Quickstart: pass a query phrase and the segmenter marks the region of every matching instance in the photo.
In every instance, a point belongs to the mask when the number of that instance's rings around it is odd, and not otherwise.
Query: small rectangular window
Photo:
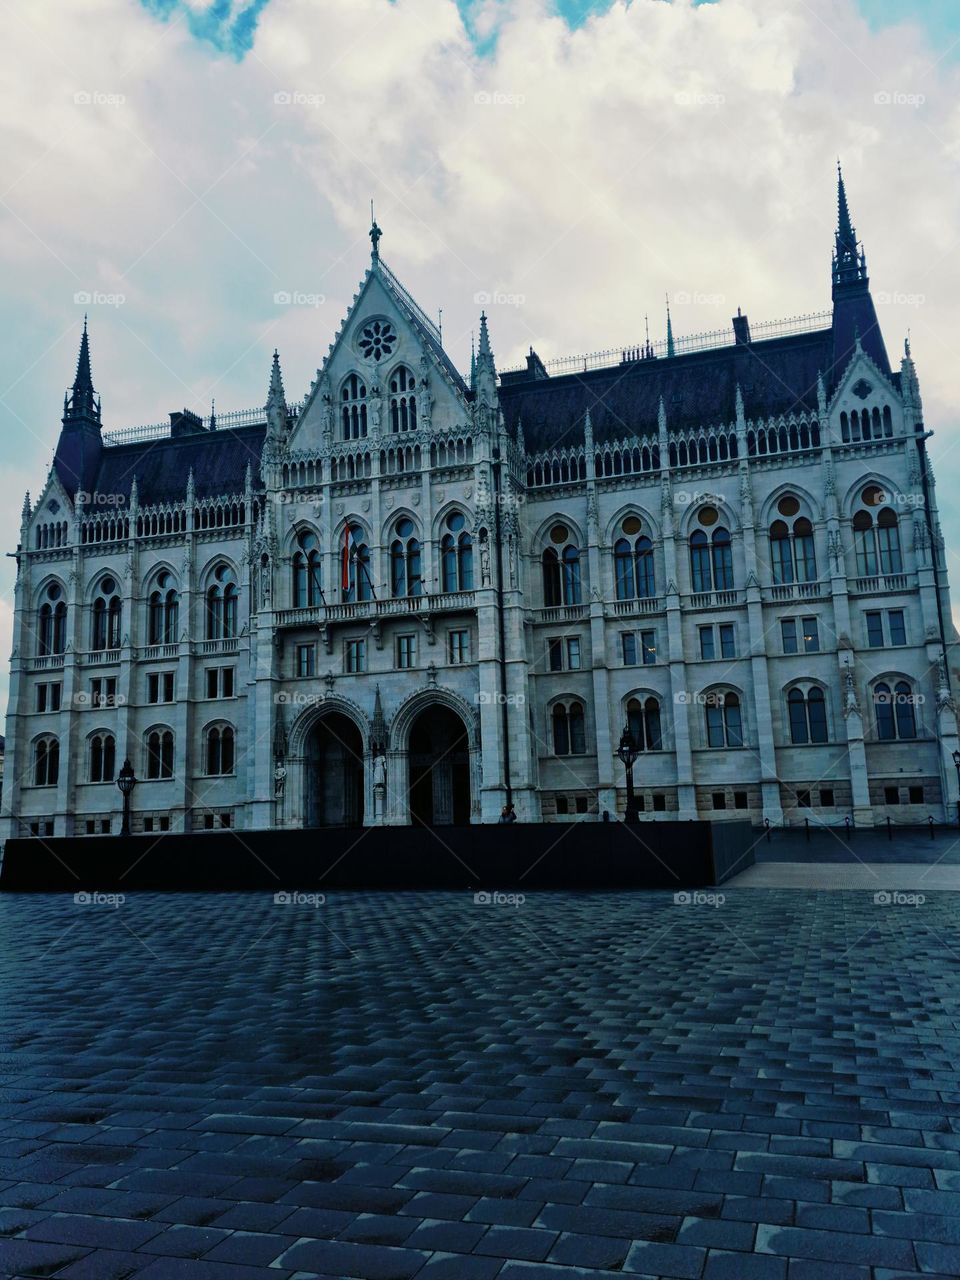
[[[726,810],[726,796],[724,792],[714,792],[712,795],[712,805],[714,810]]]
[[[231,699],[234,695],[234,678],[235,670],[233,667],[221,668],[222,697]]]
[[[48,685],[41,683],[36,686],[36,696],[35,709],[37,713],[46,712],[47,708],[47,701]]]
[[[111,823],[109,819],[102,819],[100,825],[100,830],[101,834],[110,834],[111,828]]]
[[[744,810],[748,808],[748,794],[744,791],[734,791],[734,808]]]
[[[219,673],[217,668],[206,668],[206,697],[209,699],[214,699],[218,697],[219,687]]]
[[[302,678],[315,676],[315,663],[316,649],[314,644],[301,644],[296,647],[296,676]]]
[[[721,657],[725,659],[736,657],[735,638],[735,629],[733,624],[720,624],[719,628]]]
[[[162,679],[163,702],[172,702],[174,698],[174,672],[164,672]]]
[[[885,805],[899,805],[900,801],[900,795],[899,788],[895,786],[889,786],[884,788]]]
[[[226,829],[231,827],[232,823],[232,815],[228,812],[220,814],[220,826]]]
[[[888,622],[890,642],[890,646],[903,646],[907,644],[904,610],[890,610],[888,614]]]
[[[61,683],[52,683],[49,687],[50,690],[49,699],[50,710],[54,712],[59,711],[61,707],[62,689]]]
[[[547,642],[548,658],[548,669],[552,672],[558,672],[563,670],[563,641],[559,638],[548,638]]]
[[[666,810],[666,798],[664,794],[660,793],[654,793],[653,798],[653,810],[661,812]]]
[[[712,626],[699,627],[700,651],[701,659],[706,660],[711,660],[715,658],[715,643],[714,630]]]
[[[867,638],[869,647],[883,647],[884,642],[883,638],[882,615],[879,611],[875,612],[866,612]]]
[[[87,835],[95,834],[95,821],[91,819],[87,819],[85,823],[85,830]]]
[[[820,806],[825,808],[834,807],[835,803],[834,790],[830,788],[821,788],[819,794]]]
[[[804,652],[808,653],[820,651],[820,645],[818,623],[816,617],[806,617],[802,619],[803,632]]]
[[[448,634],[448,652],[449,662],[453,665],[462,665],[469,662],[469,632],[465,630],[451,630]]]
[[[143,828],[144,832],[149,833],[153,832],[154,828],[154,819],[151,815],[143,818]]]
[[[656,663],[657,657],[656,632],[651,630],[641,632],[641,639],[642,659],[644,665],[651,665]]]
[[[211,812],[204,815],[203,825],[205,830],[212,830],[214,827],[214,816]]]
[[[786,654],[795,654],[798,652],[797,623],[795,618],[783,618],[781,621],[781,631],[783,652]]]
[[[366,669],[366,644],[365,639],[355,639],[346,641],[345,654],[345,664],[347,673],[352,674],[363,673]]]
[[[797,806],[803,808],[811,808],[811,798],[809,790],[799,790],[797,793]]]
[[[416,665],[416,634],[406,634],[396,637],[396,665],[398,669],[410,669]]]
[[[170,819],[168,815],[159,817],[159,827],[160,831],[169,831],[170,827]]]
[[[588,798],[584,796],[578,796],[575,801],[576,807],[576,812],[579,814],[584,814],[588,812]]]
[[[160,699],[159,688],[159,673],[153,672],[147,674],[147,697],[148,703],[153,704],[158,703]]]
[[[581,642],[579,637],[571,637],[567,639],[567,662],[569,670],[580,670],[582,665],[581,654]]]
[[[909,804],[923,805],[924,801],[924,793],[922,785],[920,786],[913,786],[909,787]]]
[[[635,802],[637,810],[641,812],[645,811],[645,795],[642,793],[635,793]]]
[[[627,632],[621,634],[621,645],[623,666],[632,666],[637,665],[637,638],[635,634]]]
[[[556,811],[558,815],[565,815],[569,812],[568,803],[568,798],[565,796],[557,796],[556,801]]]

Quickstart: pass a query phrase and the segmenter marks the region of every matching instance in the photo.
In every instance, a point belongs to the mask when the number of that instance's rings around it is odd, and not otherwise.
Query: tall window
[[[147,766],[146,775],[149,780],[173,778],[173,762],[174,744],[173,733],[167,729],[154,729],[147,735],[146,744]]]
[[[341,389],[341,404],[342,438],[346,440],[353,440],[367,437],[367,421],[366,386],[356,374],[349,374]]]
[[[57,784],[59,771],[59,741],[53,737],[45,737],[37,741],[34,754],[34,784],[38,786],[52,786]]]
[[[156,581],[155,588],[149,597],[148,622],[148,643],[152,645],[176,643],[177,639],[179,611],[179,594],[175,588],[171,574],[162,570]]]
[[[910,685],[905,681],[898,681],[892,686],[884,681],[874,686],[874,701],[877,735],[880,740],[914,739],[918,736],[915,711],[916,698]]]
[[[121,635],[122,604],[117,583],[113,578],[108,576],[101,580],[93,605],[91,647],[93,651],[113,650],[120,647]]]
[[[415,380],[411,371],[404,366],[400,366],[391,377],[389,386],[390,396],[391,430],[395,433],[415,430],[417,426],[417,410]]]
[[[422,570],[422,544],[415,535],[415,527],[413,521],[407,517],[401,517],[397,522],[394,530],[395,536],[391,544],[391,587],[393,597],[418,596],[423,593]]]
[[[553,708],[552,719],[554,754],[559,756],[586,754],[585,724],[583,704],[578,701],[573,701],[568,704],[558,703]]]
[[[812,524],[807,517],[799,515],[800,501],[794,496],[789,494],[782,497],[777,504],[778,514],[783,518],[775,520],[769,529],[772,579],[775,584],[790,584],[794,582],[814,582],[817,575],[815,548]]]
[[[571,539],[571,533],[566,525],[559,523],[551,528],[549,536],[551,544],[543,551],[542,562],[544,600],[545,606],[574,605],[582,603],[581,563],[580,550]]]
[[[319,539],[312,530],[301,530],[296,539],[298,548],[293,557],[293,607],[306,607],[318,605],[322,600],[321,558]]]
[[[690,542],[691,581],[693,593],[702,593],[714,590],[731,590],[734,586],[731,537],[726,527],[716,525],[719,514],[715,507],[705,506],[699,511],[698,520],[702,527],[691,534]]]
[[[235,737],[233,728],[229,726],[214,726],[208,730],[206,741],[206,773],[212,776],[233,774],[234,770],[235,754]]]
[[[64,600],[62,587],[57,583],[51,583],[45,591],[38,618],[38,656],[57,655],[65,653],[66,644],[66,626],[67,608]]]
[[[473,542],[471,534],[465,528],[465,516],[460,512],[453,512],[447,518],[445,525],[447,530],[441,539],[441,579],[443,592],[451,592],[472,590],[474,585],[473,562]]]
[[[366,601],[373,598],[370,552],[361,526],[354,524],[346,527],[342,555],[341,586],[344,600],[349,602]]]
[[[115,740],[113,736],[107,733],[100,733],[93,736],[90,741],[90,760],[89,779],[91,783],[113,782],[115,771]]]
[[[231,570],[224,564],[219,564],[214,571],[213,581],[206,593],[206,639],[220,639],[235,638],[238,634],[238,589]]]
[[[885,504],[888,495],[876,485],[871,485],[864,490],[860,497],[861,507],[854,514],[852,523],[858,575],[863,577],[901,574],[903,570],[898,518],[894,510]]]
[[[627,705],[627,724],[636,746],[638,750],[660,750],[662,746],[660,704],[655,697],[649,696],[642,702],[637,698],[630,699]]]
[[[823,743],[828,742],[825,696],[821,688],[813,686],[805,693],[803,689],[795,687],[788,692],[787,701],[792,744]]]
[[[706,716],[707,742],[709,747],[743,747],[743,739],[741,707],[738,695],[733,692],[715,692],[707,695],[705,708]]]
[[[617,599],[651,598],[655,593],[655,580],[652,543],[650,538],[643,533],[640,519],[632,515],[625,518],[621,526],[622,537],[618,538],[614,545],[614,561]]]

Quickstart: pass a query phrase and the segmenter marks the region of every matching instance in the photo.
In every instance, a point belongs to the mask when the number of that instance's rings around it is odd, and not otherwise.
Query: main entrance
[[[409,807],[411,823],[425,826],[464,825],[469,824],[471,803],[469,746],[465,724],[455,712],[441,705],[430,705],[421,712],[412,725],[409,741]]]
[[[340,713],[332,713],[321,718],[308,736],[306,747],[305,774],[305,825],[310,827],[339,826],[362,826],[364,789],[363,770],[363,745],[359,730],[350,718]]]

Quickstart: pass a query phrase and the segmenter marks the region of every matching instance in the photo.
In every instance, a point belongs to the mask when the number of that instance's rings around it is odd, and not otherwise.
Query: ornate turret
[[[286,430],[287,422],[287,408],[278,351],[274,350],[269,389],[265,409],[268,430],[268,434],[275,438],[282,437]]]
[[[838,223],[835,235],[835,246],[833,258],[833,283],[835,296],[838,287],[855,283],[868,283],[865,254],[857,239],[850,215],[842,172],[838,160]]]
[[[476,366],[476,391],[480,401],[492,406],[496,401],[497,396],[496,383],[496,369],[489,336],[486,313],[482,313],[480,321],[480,330]]]
[[[869,287],[865,256],[852,224],[843,177],[838,165],[838,217],[832,264],[833,325],[834,341],[833,364],[828,382],[828,391],[832,393],[854,355],[861,351],[868,355],[882,374],[890,376],[890,365]]]
[[[99,465],[102,446],[100,401],[95,392],[92,381],[87,320],[85,316],[75,378],[72,388],[65,395],[62,428],[54,459],[54,466],[58,476],[68,493],[72,496],[78,491],[92,491]]]
[[[667,335],[666,339],[667,347],[667,356],[672,357],[676,355],[669,300],[669,294],[666,297],[667,323]]]

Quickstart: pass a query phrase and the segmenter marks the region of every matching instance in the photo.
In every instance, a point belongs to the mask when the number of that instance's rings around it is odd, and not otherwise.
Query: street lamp
[[[130,798],[137,781],[130,760],[126,758],[117,778],[117,784],[123,798],[123,813],[120,835],[125,836],[130,836]]]
[[[627,795],[625,821],[629,824],[636,824],[639,820],[639,813],[633,783],[633,767],[639,753],[634,737],[628,724],[624,728],[617,751],[618,756],[625,768]]]
[[[958,787],[957,812],[958,826],[960,826],[960,750],[955,750],[952,754],[953,762],[957,771]]]

